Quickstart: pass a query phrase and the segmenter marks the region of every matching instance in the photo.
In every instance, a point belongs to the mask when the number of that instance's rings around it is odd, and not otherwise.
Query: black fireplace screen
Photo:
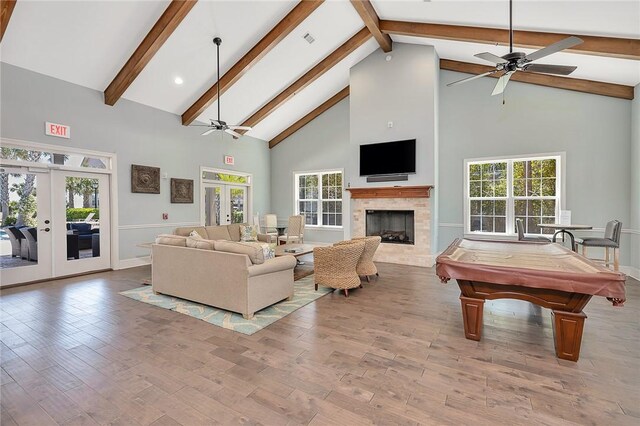
[[[414,211],[406,210],[366,210],[366,236],[380,236],[383,243],[408,244],[414,244]]]

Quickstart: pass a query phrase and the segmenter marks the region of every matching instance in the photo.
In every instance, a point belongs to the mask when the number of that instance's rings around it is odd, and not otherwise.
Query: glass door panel
[[[109,178],[107,175],[78,172],[54,171],[53,176],[54,186],[59,189],[55,194],[53,203],[55,256],[54,263],[54,274],[58,276],[74,274],[110,268]]]
[[[230,214],[230,223],[245,223],[247,214],[247,192],[246,187],[231,186],[227,186],[228,194],[228,206]]]
[[[222,224],[221,222],[222,214],[221,216],[222,197],[223,195],[222,186],[216,185],[204,185],[204,193],[205,225],[208,226],[218,226]]]
[[[234,186],[222,184],[203,184],[203,191],[204,222],[206,226],[225,225],[233,223],[245,223],[247,220],[247,187],[241,186]]]
[[[0,209],[2,224],[0,231],[0,286],[15,284],[50,278],[52,274],[51,261],[51,236],[50,199],[51,187],[50,176],[46,170],[38,171],[24,167],[1,167],[0,172]]]

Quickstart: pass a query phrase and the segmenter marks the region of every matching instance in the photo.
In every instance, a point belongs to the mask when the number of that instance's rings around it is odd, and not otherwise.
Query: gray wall
[[[271,152],[271,203],[272,211],[278,215],[279,221],[285,222],[287,217],[293,213],[294,207],[294,172],[333,169],[345,169],[348,161],[349,143],[349,97],[330,109],[273,148]],[[305,240],[311,242],[334,242],[344,239],[343,230],[313,230],[307,227],[305,231]],[[342,220],[348,220],[347,213]]]
[[[630,228],[633,232],[630,236],[631,243],[630,246],[630,266],[636,269],[636,277],[640,277],[640,84],[634,88],[635,96],[632,102],[632,128],[631,151],[631,183],[630,188],[631,194],[630,199],[631,207]]]
[[[225,136],[221,141],[218,135],[200,136],[201,128],[182,127],[179,116],[122,99],[113,107],[104,105],[102,93],[3,63],[1,67],[1,103],[0,124],[2,137],[116,153],[118,162],[118,182],[119,226],[163,224],[161,213],[169,212],[169,219],[164,227],[143,227],[139,229],[123,229],[119,231],[121,260],[149,254],[147,250],[135,247],[137,243],[151,241],[157,234],[171,231],[175,223],[200,222],[199,167],[204,166],[251,172],[254,177],[254,211],[265,212],[270,209],[270,175],[269,150],[265,141],[247,137],[235,141]],[[170,204],[169,180],[161,180],[161,195],[130,193],[130,168],[132,163],[159,167],[170,177],[186,178],[195,180],[194,204]],[[70,125],[72,138],[68,140],[43,135],[45,120]],[[236,166],[223,166],[224,154],[235,156]]]
[[[350,69],[350,140],[348,156],[349,161],[344,180],[353,187],[407,185],[434,185],[436,181],[437,126],[436,122],[438,105],[437,97],[438,69],[438,59],[433,46],[426,46],[395,43],[391,61],[386,61],[387,54],[379,49]],[[365,178],[359,176],[359,145],[364,144],[416,138],[416,175],[409,175],[409,182],[367,183]],[[393,122],[393,128],[386,127],[389,121]],[[432,213],[432,221],[437,215]],[[431,237],[436,238],[437,233]]]
[[[572,210],[572,222],[603,228],[608,220],[618,218],[628,229],[630,224],[631,128],[631,101],[513,82],[510,82],[505,95],[507,105],[502,105],[502,98],[489,96],[497,80],[487,77],[461,86],[445,87],[447,83],[463,78],[465,74],[442,71],[440,83],[440,232],[439,249],[443,249],[456,237],[463,236],[463,160],[467,158],[518,155],[554,152],[566,152],[566,209]],[[630,232],[622,234],[621,264],[630,265]],[[590,233],[584,232],[579,235],[603,235],[601,230]]]

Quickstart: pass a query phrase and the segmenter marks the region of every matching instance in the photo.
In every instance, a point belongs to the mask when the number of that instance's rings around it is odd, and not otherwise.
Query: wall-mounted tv
[[[360,146],[360,176],[388,175],[403,174],[411,174],[416,173],[416,139],[361,145]]]

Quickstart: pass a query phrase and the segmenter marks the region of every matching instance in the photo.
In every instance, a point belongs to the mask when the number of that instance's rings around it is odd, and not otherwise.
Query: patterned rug
[[[294,282],[294,296],[292,300],[280,302],[255,313],[254,318],[250,320],[246,320],[239,314],[166,295],[154,295],[151,286],[145,286],[121,292],[120,294],[139,301],[187,315],[227,329],[250,335],[281,319],[300,308],[331,292],[330,288],[321,287],[315,292],[313,274]]]

